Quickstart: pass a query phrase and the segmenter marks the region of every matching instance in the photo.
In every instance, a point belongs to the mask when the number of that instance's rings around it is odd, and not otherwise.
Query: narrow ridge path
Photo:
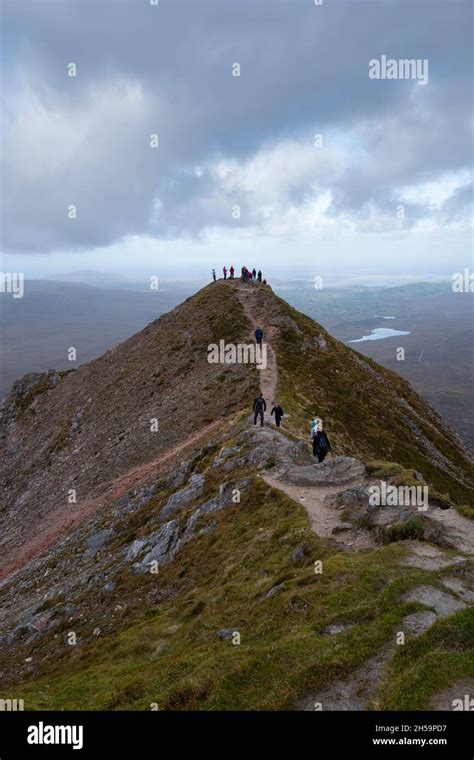
[[[239,284],[236,288],[237,295],[247,318],[252,326],[252,330],[249,334],[250,339],[255,342],[255,331],[259,326],[263,331],[267,354],[267,365],[265,369],[258,370],[260,374],[260,390],[267,403],[268,414],[273,403],[277,399],[278,371],[275,351],[270,342],[278,338],[278,329],[269,323],[268,315],[265,310],[258,302],[259,291],[262,286],[255,284]]]

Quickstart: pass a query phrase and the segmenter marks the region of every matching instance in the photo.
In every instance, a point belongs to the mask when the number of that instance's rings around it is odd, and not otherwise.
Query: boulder
[[[274,586],[265,594],[265,598],[271,598],[280,593],[286,589],[285,583],[281,583]]]
[[[216,633],[221,640],[228,640],[232,639],[233,635],[236,633],[240,633],[238,629],[234,628],[225,628],[227,629],[222,629]]]
[[[367,509],[369,506],[369,491],[367,486],[361,485],[355,485],[355,486],[327,497],[325,501],[325,505],[335,509],[355,509],[360,508]]]

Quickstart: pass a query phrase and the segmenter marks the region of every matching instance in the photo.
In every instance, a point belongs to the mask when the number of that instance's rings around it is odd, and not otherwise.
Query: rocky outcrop
[[[321,463],[317,463],[309,466],[291,466],[286,469],[282,475],[282,480],[301,486],[318,486],[341,485],[350,483],[364,477],[365,469],[361,462],[350,457],[336,456]]]

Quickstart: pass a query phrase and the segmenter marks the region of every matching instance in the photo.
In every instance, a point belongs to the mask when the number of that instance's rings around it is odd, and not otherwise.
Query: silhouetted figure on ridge
[[[262,347],[262,343],[264,335],[264,334],[263,330],[259,327],[255,330],[255,335],[256,343],[261,347]]]
[[[255,400],[253,405],[254,417],[254,425],[258,424],[257,423],[257,418],[260,417],[260,425],[263,426],[264,424],[264,413],[266,410],[266,403],[261,393]]]
[[[281,420],[284,415],[284,413],[282,407],[275,401],[274,400],[274,405],[271,411],[271,416],[275,414],[275,418],[276,426],[280,428],[281,422]]]
[[[216,282],[216,274],[215,269],[212,269],[212,271],[213,281]]]

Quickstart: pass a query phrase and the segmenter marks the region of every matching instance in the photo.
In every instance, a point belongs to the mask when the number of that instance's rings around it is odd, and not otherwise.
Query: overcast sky
[[[159,0],[157,7],[148,0],[2,0],[2,161],[1,170],[3,271],[52,272],[88,269],[131,273],[201,265],[294,264],[320,270],[364,267],[379,272],[449,273],[471,264],[472,62],[472,5],[470,0],[325,0],[318,6],[311,0]],[[383,57],[427,61],[428,82],[421,84],[415,79],[370,79],[369,60]],[[76,206],[77,219],[67,218],[70,205]],[[159,147],[150,147],[151,134],[158,134]],[[67,76],[70,63],[76,65],[76,77]],[[240,64],[240,76],[233,76],[233,64]]]

